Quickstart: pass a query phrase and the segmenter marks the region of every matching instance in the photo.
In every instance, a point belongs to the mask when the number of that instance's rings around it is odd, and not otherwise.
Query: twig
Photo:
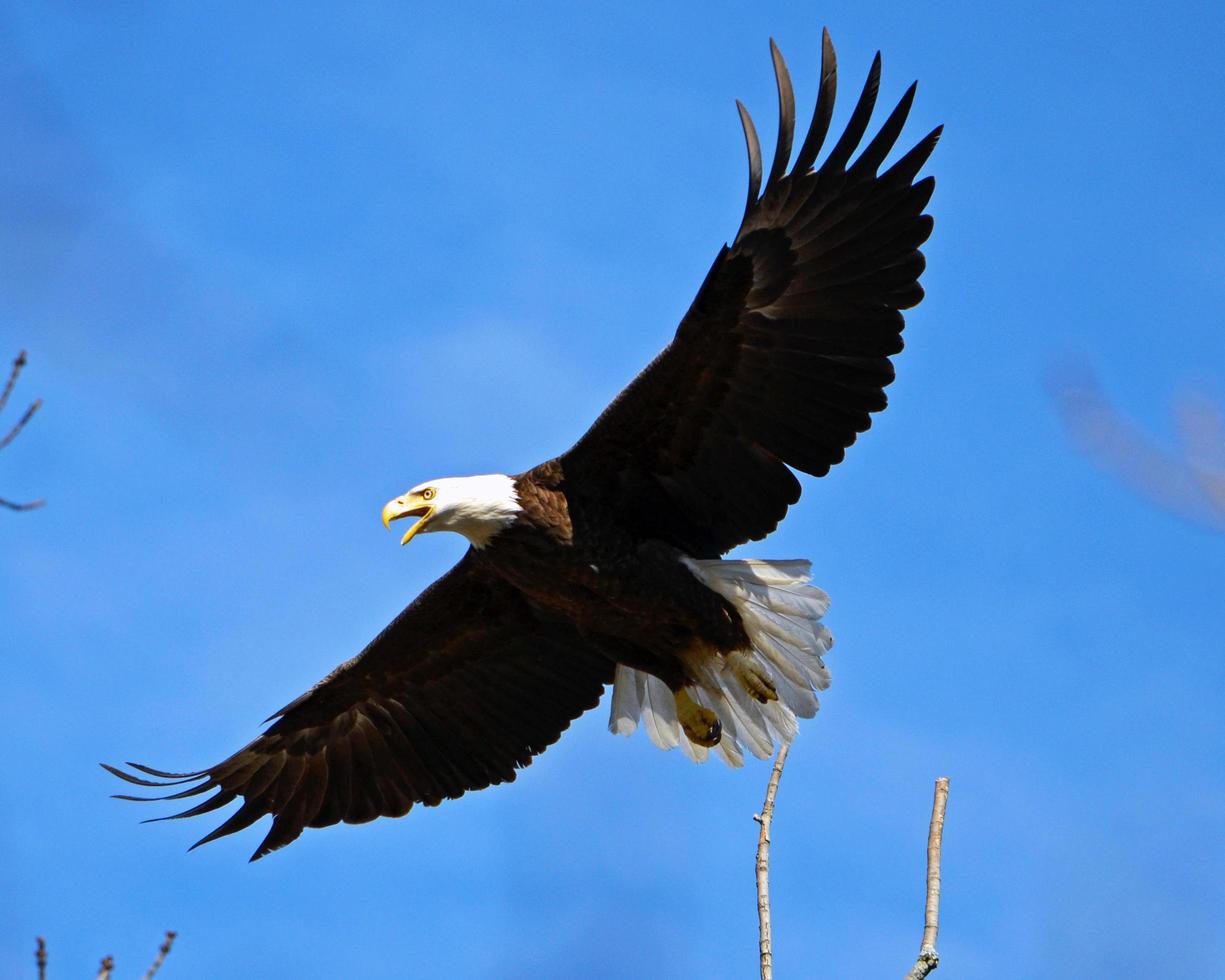
[[[760,980],[772,980],[772,950],[769,887],[769,863],[770,831],[778,786],[788,751],[788,745],[783,744],[778,753],[769,780],[761,814],[753,816],[760,826],[759,838],[756,856],[756,874],[759,926]]]
[[[40,499],[25,503],[19,503],[13,502],[0,498],[0,506],[16,511],[25,511],[39,508],[45,504],[45,499]]]
[[[26,353],[23,349],[18,355],[14,362],[10,375],[2,392],[0,392],[0,410],[3,410],[12,391],[19,375],[27,360]]]
[[[0,451],[8,446],[24,428],[42,405],[42,399],[36,399],[28,408],[17,422],[0,440]],[[0,411],[4,408],[20,374],[27,361],[26,351],[19,352],[6,383],[0,394]],[[41,499],[26,503],[18,503],[0,498],[0,506],[15,511],[27,511],[43,506],[45,501]]]
[[[174,930],[167,930],[164,940],[159,949],[157,956],[145,974],[143,980],[151,980],[158,971],[170,951],[177,934]]]
[[[939,966],[939,955],[936,948],[939,924],[939,908],[941,881],[940,874],[942,838],[949,787],[949,777],[941,777],[936,780],[932,814],[930,823],[927,853],[927,891],[925,907],[925,922],[920,951],[915,964],[906,976],[904,980],[922,980]]]
[[[171,949],[177,934],[174,930],[167,930],[163,942],[159,948],[157,956],[145,973],[143,980],[152,980],[164,962]],[[36,961],[38,969],[38,980],[46,980],[47,952],[45,939],[39,935],[36,939]],[[110,980],[114,967],[114,958],[109,955],[102,958],[95,980]]]
[[[26,352],[22,349],[14,361],[9,377],[0,396],[0,412],[4,408],[20,374],[27,362]],[[41,399],[37,399],[29,407],[13,428],[0,441],[0,449],[4,448],[15,438],[41,406]]]
[[[42,405],[42,399],[36,399],[27,409],[22,416],[3,438],[0,438],[0,449],[5,448],[8,444],[12,442]]]

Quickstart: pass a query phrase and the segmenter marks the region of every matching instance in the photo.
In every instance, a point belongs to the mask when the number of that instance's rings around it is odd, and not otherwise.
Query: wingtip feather
[[[836,53],[828,28],[823,28],[820,84],[811,122],[794,167],[794,173],[805,173],[812,168],[823,144],[831,121],[837,86],[837,64]]]
[[[773,38],[770,38],[770,48],[776,81],[779,114],[777,140],[769,178],[766,184],[767,190],[778,182],[784,175],[790,159],[794,132],[795,110],[794,92],[789,72],[784,58]]]
[[[741,101],[737,98],[735,102],[740,118],[745,139],[749,169],[749,181],[744,216],[745,220],[759,195],[762,176],[762,160],[758,135],[750,113]]]
[[[129,762],[126,764],[142,771],[161,776],[175,776],[173,779],[152,780],[146,779],[130,774],[115,766],[104,762],[98,763],[104,770],[125,781],[136,785],[152,787],[163,787],[177,785],[199,778],[200,774],[168,774]]]

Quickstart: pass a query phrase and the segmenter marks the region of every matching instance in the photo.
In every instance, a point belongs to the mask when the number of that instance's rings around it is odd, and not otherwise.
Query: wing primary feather
[[[323,801],[323,786],[317,778],[318,774],[315,770],[320,766],[326,767],[325,756],[317,755],[307,762],[307,767],[293,796],[284,809],[274,817],[273,825],[264,839],[249,860],[254,861],[296,840],[315,817]],[[326,783],[326,772],[322,778]]]
[[[390,752],[391,763],[401,779],[405,792],[414,799],[419,799],[420,792],[417,787],[421,780],[418,770],[419,764],[411,747],[398,724],[388,709],[381,701],[372,700],[365,709],[370,721],[378,730]]]
[[[123,794],[112,794],[112,798],[138,802],[159,802],[185,799],[209,791],[219,785],[211,780],[207,780],[197,785],[176,793],[153,797],[145,797]]]
[[[876,136],[871,141],[850,169],[849,174],[854,178],[867,175],[874,176],[882,163],[892,149],[908,117],[917,89],[917,80],[907,90]]]
[[[775,73],[779,107],[779,117],[777,139],[771,170],[766,186],[767,191],[785,174],[790,159],[794,134],[795,108],[794,92],[789,72],[782,54],[774,40],[770,38],[770,49]]]
[[[261,801],[248,798],[238,810],[233,813],[230,817],[210,833],[199,840],[189,848],[189,852],[221,837],[243,830],[268,812]]]
[[[420,741],[413,738],[417,723],[400,701],[388,697],[382,704],[387,726],[384,735],[406,780],[406,784],[413,799],[419,802],[432,800],[436,802],[446,796],[430,773],[428,761],[419,753]]]
[[[845,130],[821,168],[822,173],[835,172],[843,170],[847,162],[862,138],[869,122],[879,89],[881,66],[881,55],[878,51],[874,58],[863,89]]]
[[[144,779],[127,773],[116,767],[106,763],[98,763],[103,769],[127,782],[137,785],[151,787],[165,787],[185,783],[199,778],[203,773],[195,775],[184,775],[180,778],[176,778],[168,781]]]
[[[325,748],[325,755],[327,760],[328,782],[324,802],[315,818],[326,822],[319,825],[329,825],[342,821],[348,813],[352,794],[351,753],[349,743],[346,739],[336,739]]]
[[[435,740],[433,733],[421,717],[419,702],[405,701],[398,702],[402,713],[399,720],[412,726],[412,731],[404,731],[424,761],[425,769],[437,792],[437,799],[422,799],[426,806],[436,805],[444,798],[456,798],[462,791],[463,777],[454,770],[449,758]]]
[[[308,761],[302,757],[294,757],[298,762],[288,781],[282,775],[282,780],[286,785],[278,785],[278,806],[273,808],[274,818],[271,828],[249,860],[256,860],[296,839],[305,827],[304,808],[307,801],[300,787],[308,767]]]
[[[376,777],[376,785],[381,798],[379,816],[402,816],[407,812],[412,802],[405,788],[408,782],[399,766],[395,749],[388,737],[372,719],[363,714],[361,721],[364,725],[366,741],[370,752],[371,765]]]
[[[148,775],[163,779],[177,780],[192,779],[207,774],[208,770],[204,770],[193,772],[169,772],[160,770],[141,764],[129,761],[125,764]]]
[[[793,173],[803,174],[812,168],[823,144],[831,122],[837,87],[837,69],[836,54],[828,30],[824,28],[822,40],[821,79],[813,116],[809,129],[794,166]]]
[[[930,156],[942,135],[943,125],[938,125],[886,171],[879,179],[883,183],[910,183]]]
[[[321,813],[325,804],[329,777],[327,756],[326,752],[319,752],[310,759],[307,772],[304,776],[302,793],[305,798],[302,814],[303,826],[318,826],[315,822]]]
[[[234,791],[220,790],[215,794],[199,804],[186,810],[166,816],[146,819],[141,823],[150,823],[187,818],[211,812],[224,806],[236,799],[238,794]]]
[[[268,833],[249,858],[248,862],[253,862],[297,839],[305,827],[305,822],[301,820],[297,812],[302,806],[302,800],[294,800],[294,810],[284,812],[276,816]]]
[[[382,792],[378,782],[378,774],[372,758],[372,750],[367,737],[367,732],[361,724],[354,724],[346,736],[351,749],[352,778],[350,806],[345,818],[345,823],[358,824],[368,822],[376,818],[382,810]]]
[[[744,133],[748,157],[749,171],[749,182],[744,216],[742,220],[742,227],[758,197],[762,176],[762,160],[760,146],[756,130],[749,111],[740,100],[735,100]]]
[[[434,772],[429,757],[424,754],[427,744],[421,733],[421,725],[406,705],[407,699],[403,701],[393,698],[386,698],[385,705],[404,737],[404,743],[413,754],[412,761],[418,777],[414,782],[415,795],[427,806],[435,806],[448,794]]]

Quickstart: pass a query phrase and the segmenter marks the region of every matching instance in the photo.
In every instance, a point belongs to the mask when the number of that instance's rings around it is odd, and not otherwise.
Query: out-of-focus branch
[[[1225,528],[1225,412],[1202,394],[1192,393],[1182,397],[1176,405],[1181,438],[1186,449],[1187,460],[1192,476],[1209,505],[1219,518],[1221,526]]]
[[[24,428],[42,405],[42,399],[36,399],[27,409],[17,422],[0,440],[0,451],[8,446]],[[22,370],[27,362],[26,352],[22,350],[18,355],[14,362],[8,379],[0,395],[0,412],[4,408]],[[0,498],[0,506],[15,511],[22,511],[34,509],[46,503],[42,499],[26,503],[17,503]]]
[[[151,980],[160,968],[171,949],[177,934],[174,930],[168,930],[165,934],[164,940],[159,949],[157,956],[145,974],[143,980]]]
[[[17,503],[0,498],[0,506],[14,511],[26,511],[36,509],[41,507],[45,504],[45,500],[41,499],[24,503]]]
[[[1048,388],[1072,439],[1094,463],[1170,513],[1225,532],[1225,418],[1220,407],[1201,394],[1184,395],[1176,404],[1181,447],[1166,448],[1117,411],[1105,396],[1091,369],[1083,362],[1075,362],[1048,376]]]
[[[772,947],[769,890],[769,863],[770,833],[777,791],[789,747],[784,743],[778,752],[768,783],[766,794],[761,813],[754,816],[760,827],[756,858],[756,873],[759,931],[760,980],[772,980]]]
[[[927,888],[925,906],[925,923],[919,955],[914,965],[906,976],[904,980],[922,980],[938,967],[939,957],[936,946],[939,926],[939,909],[941,880],[940,875],[942,838],[949,787],[949,777],[942,777],[936,780],[932,813],[929,828],[927,855]]]
[[[0,392],[0,411],[3,410],[14,387],[17,379],[27,360],[26,352],[22,349],[15,360],[8,379],[2,392]]]
[[[42,405],[42,399],[36,399],[16,423],[3,438],[0,438],[0,449],[4,448],[12,442],[33,416]]]
[[[152,980],[164,962],[171,949],[177,934],[174,930],[167,930],[163,941],[154,960],[143,976],[143,980]],[[40,935],[36,940],[36,960],[39,980],[46,980],[47,954],[46,942]],[[111,980],[115,965],[113,956],[107,955],[101,959],[95,980]]]
[[[13,364],[10,375],[0,396],[0,412],[4,408],[20,374],[27,362],[27,354],[23,349],[18,355]],[[0,440],[0,450],[8,445],[24,427],[42,404],[41,399],[36,399],[10,431]]]

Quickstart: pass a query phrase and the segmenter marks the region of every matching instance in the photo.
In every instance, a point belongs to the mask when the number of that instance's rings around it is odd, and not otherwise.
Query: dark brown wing
[[[243,803],[225,822],[193,847],[243,829],[268,813],[275,819],[252,860],[295,840],[304,828],[366,822],[380,816],[402,816],[416,803],[432,805],[490,785],[510,781],[585,711],[598,703],[604,685],[612,680],[613,663],[589,648],[566,624],[541,624],[515,591],[482,573],[470,554],[408,607],[363,651],[276,715],[270,729],[225,761],[196,773],[169,773],[130,763],[153,780],[105,766],[110,772],[138,785],[188,787],[158,799],[182,799],[217,790],[201,804],[164,820],[206,814],[242,797]]]
[[[938,127],[882,174],[877,172],[900,134],[916,91],[913,85],[857,159],[849,163],[866,130],[879,87],[879,54],[846,129],[818,169],[812,169],[828,131],[835,95],[835,54],[825,32],[820,90],[810,129],[788,176],[794,126],[794,100],[785,62],[771,41],[779,95],[780,132],[764,193],[759,194],[763,163],[752,119],[738,102],[749,152],[750,180],[746,212],[734,243],[721,251],[672,342],[617,398],[561,461],[571,486],[586,487],[639,534],[668,540],[692,554],[712,557],[772,531],[801,493],[790,467],[818,476],[827,473],[886,403],[884,389],[895,376],[889,358],[902,349],[903,310],[917,304],[924,294],[917,281],[925,265],[919,247],[931,233],[932,219],[923,213],[935,181],[914,179],[938,141]]]

